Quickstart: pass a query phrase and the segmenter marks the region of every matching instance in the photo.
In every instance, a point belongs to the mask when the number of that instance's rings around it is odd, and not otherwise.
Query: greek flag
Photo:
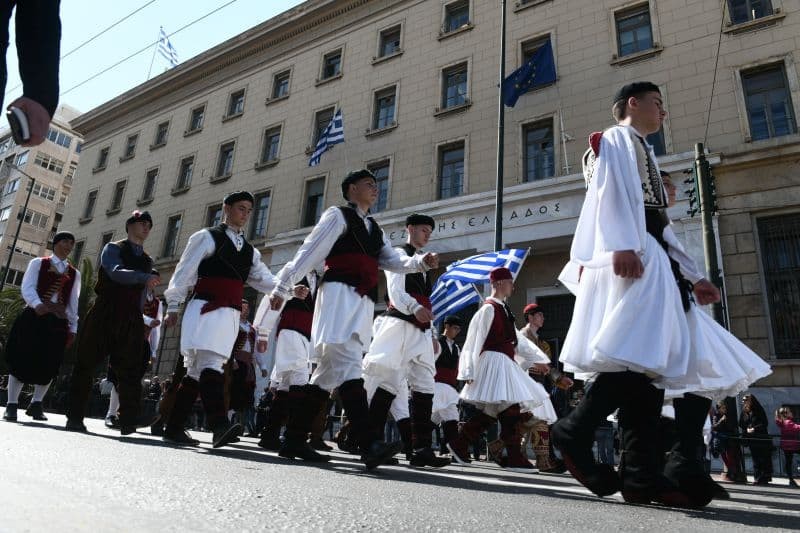
[[[438,280],[456,280],[469,283],[484,283],[489,281],[489,272],[493,269],[499,267],[505,267],[509,269],[514,277],[516,277],[529,252],[529,249],[506,249],[499,251],[476,255],[451,264]]]
[[[330,122],[323,131],[319,137],[314,151],[309,161],[309,167],[317,166],[320,162],[322,154],[328,150],[333,145],[344,142],[344,138],[343,121],[341,109],[338,109],[332,118]]]
[[[157,46],[157,50],[163,58],[164,57],[172,67],[176,66],[179,62],[176,50],[172,45],[162,27],[161,27]]]
[[[443,275],[439,277],[431,295],[432,310],[437,324],[441,322],[447,315],[452,314],[469,305],[482,302],[482,298],[473,284],[489,282],[489,272],[496,267],[507,267],[515,278],[518,274],[530,250],[526,249],[508,249],[499,251],[476,255],[451,264]]]
[[[473,284],[454,280],[441,281],[441,277],[437,282],[434,288],[431,296],[432,310],[437,324],[444,320],[447,315],[452,314],[472,304],[479,304],[482,300],[481,296]]]

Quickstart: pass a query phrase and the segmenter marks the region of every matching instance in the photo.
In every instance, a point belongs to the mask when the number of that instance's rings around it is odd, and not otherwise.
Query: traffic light
[[[713,168],[707,160],[705,162],[706,169],[705,176],[707,177],[705,185],[706,187],[705,192],[706,192],[705,196],[706,208],[710,209],[711,214],[716,214],[718,210],[717,201],[717,195],[715,183],[715,178],[713,174]]]
[[[686,192],[689,203],[689,209],[687,209],[687,214],[693,218],[699,211],[699,190],[698,192],[696,173],[694,167],[682,171],[688,177],[683,182],[687,187]]]

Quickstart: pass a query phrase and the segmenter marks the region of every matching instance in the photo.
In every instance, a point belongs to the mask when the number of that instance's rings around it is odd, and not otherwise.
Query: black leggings
[[[790,480],[794,479],[793,470],[793,457],[796,452],[784,450],[785,470],[788,478]]]

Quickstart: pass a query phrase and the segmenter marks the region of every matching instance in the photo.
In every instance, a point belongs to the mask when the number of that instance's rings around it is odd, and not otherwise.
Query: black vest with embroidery
[[[432,291],[432,286],[429,277],[420,272],[415,273],[409,273],[405,275],[405,292],[414,298],[425,307],[430,305],[429,299]],[[413,314],[405,314],[393,306],[390,305],[384,315],[400,319],[411,323],[424,330],[430,328],[430,323],[421,324]],[[402,246],[408,256],[413,256],[417,251],[411,244],[407,243]],[[424,304],[421,299],[426,300]]]
[[[235,246],[226,233],[227,225],[221,224],[207,230],[211,235],[215,244],[215,251],[213,255],[201,261],[198,270],[199,277],[220,278],[225,278],[244,281],[248,279],[252,265],[254,249],[244,238],[241,250],[237,251]]]
[[[663,232],[670,222],[667,212],[668,203],[663,181],[657,168],[652,159],[651,153],[644,139],[636,134],[632,134],[637,154],[637,166],[641,173],[646,230],[662,247],[668,255],[670,265],[680,293],[684,310],[688,312],[692,298],[693,285],[683,277],[678,263],[669,256],[669,244],[664,240]]]
[[[373,301],[377,302],[377,279],[378,275],[377,260],[384,245],[382,230],[372,217],[368,217],[371,223],[371,228],[368,232],[365,222],[353,206],[339,206],[347,225],[347,230],[334,244],[325,261],[325,271],[322,277],[321,283],[332,281],[339,282],[352,286],[361,294],[369,296]]]

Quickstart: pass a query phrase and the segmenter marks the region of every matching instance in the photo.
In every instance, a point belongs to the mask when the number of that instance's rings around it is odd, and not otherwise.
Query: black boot
[[[705,471],[702,462],[704,447],[702,430],[711,404],[711,400],[692,394],[687,394],[682,398],[674,398],[676,440],[672,445],[669,451],[664,469],[664,476],[687,495],[693,508],[706,507],[717,492],[724,499],[716,484]]]
[[[199,441],[191,437],[185,430],[185,424],[192,411],[193,406],[199,392],[199,383],[194,379],[188,376],[184,376],[175,393],[167,422],[162,435],[163,441],[182,446],[195,446],[199,445]]]
[[[280,447],[278,455],[285,458],[298,459],[309,462],[329,462],[330,456],[319,454],[308,445],[307,438],[313,418],[319,409],[319,403],[328,399],[328,392],[314,385],[306,385],[304,386],[290,386],[288,399],[289,407],[289,415],[284,436],[284,440]]]
[[[361,459],[369,471],[379,466],[402,449],[402,445],[398,443],[386,443],[381,440],[376,440],[374,433],[369,428],[369,410],[366,392],[363,386],[363,379],[348,380],[339,387],[339,394],[344,408],[351,423],[350,434],[358,444],[361,455]]]
[[[437,457],[432,450],[432,434],[434,427],[431,418],[433,394],[413,391],[410,404],[411,409],[412,439],[413,454],[410,462],[411,466],[440,468],[450,464],[450,459]]]
[[[208,368],[202,371],[199,381],[200,394],[208,422],[213,434],[212,443],[213,448],[218,448],[234,442],[242,433],[242,426],[237,423],[231,423],[225,411],[224,396],[224,375],[220,372]]]
[[[368,419],[369,429],[374,440],[385,440],[385,428],[391,406],[395,398],[395,395],[378,386],[369,404]]]
[[[619,423],[621,456],[619,470],[622,486],[622,495],[625,502],[640,504],[659,503],[670,506],[688,506],[688,498],[664,477],[661,469],[659,420],[663,398],[663,390],[658,389],[644,376],[639,373],[640,379],[631,381],[628,392],[630,396],[620,407],[618,415]]]
[[[446,445],[450,442],[454,440],[458,437],[458,420],[448,420],[441,423],[443,435],[444,445],[442,445],[440,451],[440,455],[449,455],[449,451]]]
[[[403,447],[402,452],[405,456],[406,460],[410,461],[413,456],[413,430],[411,418],[410,417],[396,421],[396,423]]]
[[[42,403],[40,400],[35,402],[31,402],[29,406],[26,411],[26,415],[38,421],[46,421],[48,420],[44,413]]]
[[[280,448],[280,434],[282,427],[286,424],[289,414],[289,391],[278,390],[276,392],[266,418],[266,423],[257,446],[270,451],[278,451]]]
[[[3,419],[10,422],[17,422],[17,415],[18,403],[8,403],[4,412]]]
[[[595,430],[597,426],[619,407],[622,395],[626,393],[626,381],[631,379],[628,372],[601,373],[588,390],[583,399],[569,415],[561,419],[552,426],[550,435],[554,446],[560,450],[566,466],[574,478],[595,494],[602,497],[613,494],[621,488],[620,479],[611,465],[596,465],[592,451]]]

